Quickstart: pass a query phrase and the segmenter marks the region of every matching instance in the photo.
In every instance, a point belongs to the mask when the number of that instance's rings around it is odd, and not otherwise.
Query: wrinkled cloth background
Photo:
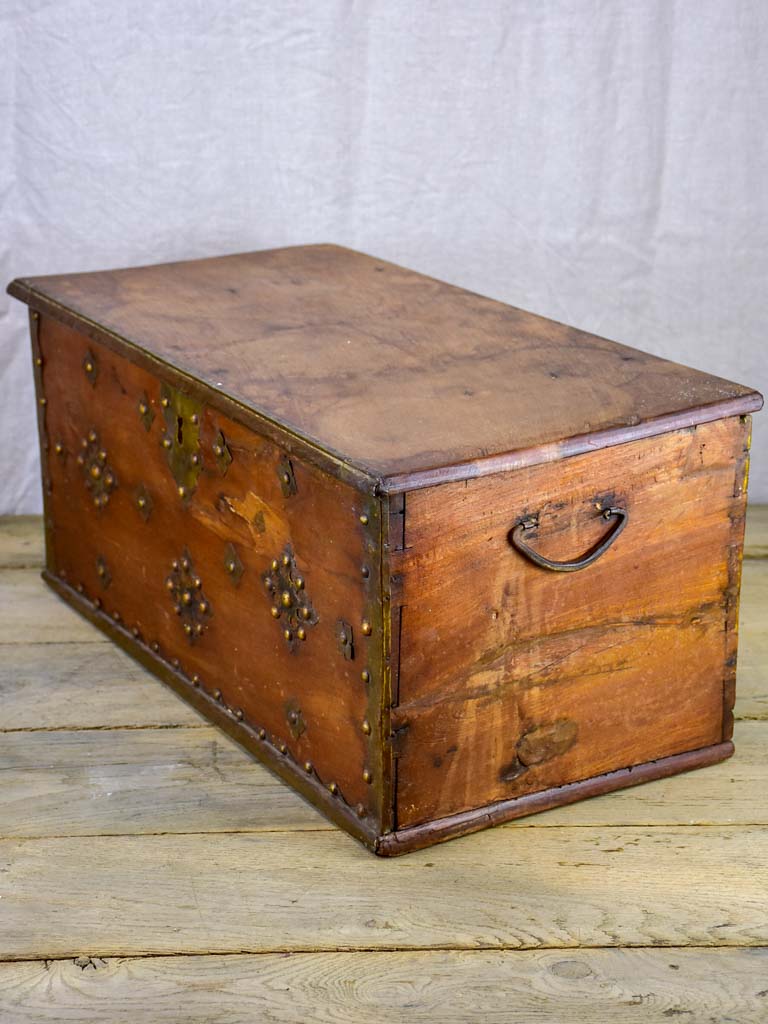
[[[111,0],[0,0],[0,277],[4,286],[12,277],[158,262],[315,241],[335,240],[548,316],[768,391],[766,247],[768,243],[768,4],[763,0],[371,0],[365,3],[336,0],[170,0],[121,4]],[[37,511],[41,505],[26,309],[3,294],[0,306],[0,513]],[[755,417],[751,500],[768,500],[768,416]]]

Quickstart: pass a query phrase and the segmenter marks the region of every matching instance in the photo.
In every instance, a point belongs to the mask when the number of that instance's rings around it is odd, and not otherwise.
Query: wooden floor
[[[744,570],[735,758],[723,764],[543,814],[400,859],[380,861],[333,827],[52,595],[39,578],[42,542],[38,519],[0,520],[0,1019],[5,1024],[75,1021],[187,1024],[257,1022],[567,1022],[768,1021],[768,508],[751,510]]]

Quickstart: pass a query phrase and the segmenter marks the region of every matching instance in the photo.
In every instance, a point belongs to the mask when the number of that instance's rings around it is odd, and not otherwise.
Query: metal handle
[[[580,570],[595,562],[615,541],[628,522],[628,510],[617,507],[611,507],[602,511],[602,518],[608,520],[616,518],[615,525],[600,543],[579,559],[572,561],[561,562],[550,560],[535,551],[522,539],[526,532],[538,526],[538,516],[527,517],[518,523],[510,533],[510,543],[522,554],[535,564],[541,567],[560,572],[572,572]]]

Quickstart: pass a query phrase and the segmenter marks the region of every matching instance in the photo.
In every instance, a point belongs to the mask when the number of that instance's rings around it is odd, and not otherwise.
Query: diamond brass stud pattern
[[[185,550],[182,557],[173,561],[170,573],[165,582],[166,587],[183,630],[190,643],[194,644],[203,636],[212,614],[210,603],[202,590],[202,582],[195,572],[189,552]]]
[[[295,650],[301,642],[306,640],[308,628],[314,626],[318,620],[305,589],[305,581],[298,569],[289,545],[279,558],[273,559],[264,579],[265,588],[271,600],[270,612],[273,618],[280,621],[280,626],[285,640],[291,650]]]
[[[108,464],[106,451],[100,447],[98,433],[92,428],[86,438],[81,439],[81,450],[76,462],[82,467],[86,489],[92,494],[94,504],[98,509],[106,506],[112,493],[117,486],[117,480],[114,471]]]

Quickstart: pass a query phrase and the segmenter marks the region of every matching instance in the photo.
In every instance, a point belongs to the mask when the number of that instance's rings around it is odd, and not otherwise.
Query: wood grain
[[[5,733],[0,739],[0,837],[46,838],[55,836],[320,830],[333,829],[313,808],[217,730],[206,726],[194,728]],[[765,723],[743,722],[737,728],[737,757],[727,763],[581,802],[509,823],[502,828],[557,828],[563,826],[594,826],[745,825],[768,824],[768,807],[762,795],[768,791],[768,764],[765,757],[768,727]]]
[[[738,595],[738,564],[745,497],[741,486],[748,425],[735,418],[518,472],[419,491],[406,497],[406,550],[391,555],[392,569],[401,582],[402,619],[397,707],[392,716],[398,739],[398,826],[408,826],[719,742],[723,734],[724,680],[730,674],[733,625],[729,617]],[[550,559],[574,559],[597,544],[609,528],[597,509],[615,505],[629,511],[629,526],[601,558],[582,572],[560,573],[542,569],[521,556],[509,542],[510,529],[525,517],[538,516],[530,544]]]
[[[626,433],[646,424],[656,433],[670,428],[663,417],[682,412],[706,415],[706,408],[733,400],[732,414],[760,406],[760,396],[745,388],[482,297],[371,257],[335,246],[306,246],[149,267],[29,279],[12,283],[10,294],[63,318],[79,318],[82,328],[112,344],[116,335],[295,432],[376,476],[410,473],[544,445],[613,428]]]
[[[314,949],[520,948],[637,945],[756,946],[768,944],[767,829],[759,827],[710,827],[693,840],[690,828],[579,828],[494,830],[395,861],[379,860],[340,832],[279,833],[195,835],[0,840],[0,959],[58,958],[79,955],[120,956],[137,954],[296,951]]]
[[[0,963],[0,1015],[13,1024],[59,1024],[63,1020],[94,1024],[252,1024],[257,1021],[303,1024],[379,1024],[383,1020],[449,1024],[510,1024],[510,1020],[557,1024],[576,1019],[585,1024],[614,1024],[622,1019],[642,1024],[669,1024],[670,1019],[757,1024],[765,1022],[768,951],[764,949],[672,950],[633,949],[571,950],[524,951],[441,951],[173,957],[116,959],[79,957],[71,961]]]

